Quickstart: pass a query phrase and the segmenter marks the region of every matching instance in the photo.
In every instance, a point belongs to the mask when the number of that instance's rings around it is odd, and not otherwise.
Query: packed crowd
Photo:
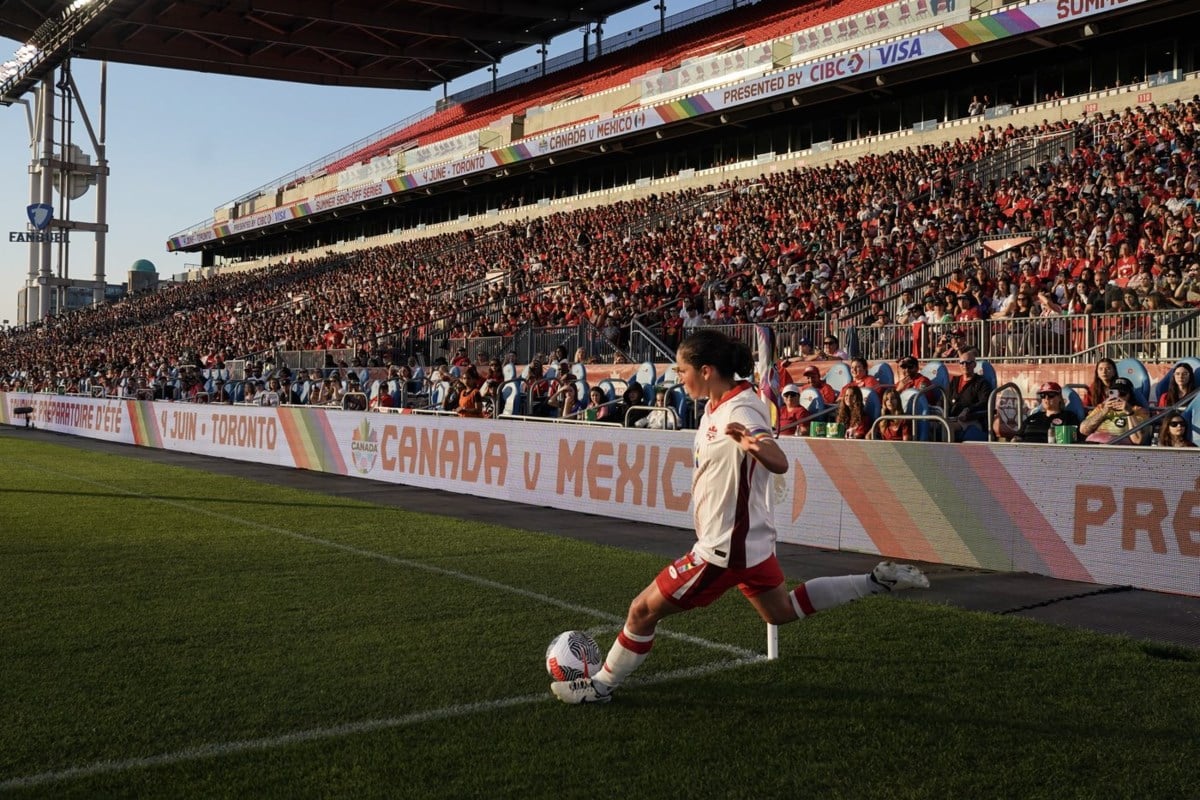
[[[1200,101],[1189,102],[1132,109],[1108,117],[1022,128],[983,128],[973,137],[705,187],[371,249],[350,255],[313,257],[252,272],[225,274],[54,318],[0,338],[0,380],[45,391],[126,371],[148,384],[188,366],[212,368],[231,358],[284,350],[351,348],[360,364],[382,366],[391,332],[437,325],[450,338],[512,334],[523,325],[569,325],[586,320],[619,338],[633,316],[661,329],[663,341],[673,346],[689,327],[705,324],[821,320],[833,327],[863,320],[840,320],[849,300],[873,298],[871,324],[954,320],[1200,304],[1200,268],[1194,210],[1200,182],[1200,165],[1193,156]],[[908,271],[983,235],[1024,233],[1035,238],[990,266],[978,261],[905,294],[894,317],[884,302]],[[1077,144],[1050,161],[987,186],[971,183],[965,169],[1021,137],[1074,130]],[[721,199],[683,220],[636,228],[712,191]]]

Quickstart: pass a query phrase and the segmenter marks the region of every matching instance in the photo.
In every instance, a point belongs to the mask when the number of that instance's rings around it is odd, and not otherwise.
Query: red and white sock
[[[607,655],[603,668],[595,677],[596,681],[613,688],[618,686],[645,660],[654,643],[654,632],[647,635],[633,634],[626,626],[619,634]]]
[[[872,581],[870,574],[815,578],[803,583],[790,593],[790,598],[798,618],[802,619],[817,612],[838,606],[874,594],[886,591],[886,588]]]

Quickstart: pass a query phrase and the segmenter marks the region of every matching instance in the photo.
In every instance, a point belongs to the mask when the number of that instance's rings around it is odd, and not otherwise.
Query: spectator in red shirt
[[[816,365],[810,365],[804,369],[803,374],[808,381],[808,386],[819,393],[823,400],[828,405],[834,405],[837,401],[837,393],[833,388],[823,381],[820,370]]]
[[[792,383],[785,386],[782,393],[784,403],[779,415],[779,435],[784,436],[788,435],[801,436],[807,434],[808,426],[800,421],[807,416],[808,412],[800,403],[800,387],[796,384]]]
[[[860,357],[857,357],[850,360],[850,369],[852,378],[851,383],[856,386],[875,390],[879,389],[880,385],[879,381],[874,377],[869,374],[868,366],[866,360]]]
[[[898,392],[903,392],[909,389],[925,392],[926,400],[932,404],[937,402],[940,406],[938,393],[931,389],[933,382],[919,371],[919,360],[912,356],[907,356],[899,361],[898,366],[900,368],[901,374],[896,382],[895,387]]]

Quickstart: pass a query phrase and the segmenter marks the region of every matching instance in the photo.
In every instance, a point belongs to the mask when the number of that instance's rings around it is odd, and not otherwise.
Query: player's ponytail
[[[713,367],[721,377],[731,381],[738,375],[746,377],[752,376],[754,367],[753,359],[749,346],[718,331],[710,329],[704,329],[691,334],[682,342],[678,350],[678,358],[696,369],[706,365]]]

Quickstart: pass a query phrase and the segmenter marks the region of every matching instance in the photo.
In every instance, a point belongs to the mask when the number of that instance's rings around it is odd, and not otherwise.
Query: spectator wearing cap
[[[992,389],[983,375],[976,373],[977,351],[973,349],[967,349],[960,354],[959,362],[963,372],[951,379],[948,402],[947,421],[954,441],[962,441],[968,430],[977,429],[982,432],[987,413],[987,402]]]
[[[1116,377],[1106,395],[1085,418],[1080,425],[1079,431],[1089,443],[1108,443],[1126,434],[1149,419],[1150,411],[1136,403],[1132,382],[1126,377]],[[1149,428],[1144,428],[1122,440],[1123,444],[1143,444],[1151,434]]]
[[[963,292],[957,296],[957,306],[954,313],[954,319],[956,322],[965,323],[981,319],[978,300],[975,296],[967,292]]]
[[[1011,441],[1016,442],[1043,443],[1055,441],[1053,434],[1055,426],[1079,426],[1081,422],[1075,413],[1065,407],[1062,389],[1058,382],[1048,381],[1040,385],[1038,393],[1039,407],[1024,419]]]
[[[837,401],[837,393],[833,388],[823,381],[820,370],[816,365],[810,365],[804,369],[803,374],[808,383],[808,387],[819,393],[823,401],[828,405],[834,405]]]
[[[792,435],[802,436],[807,435],[808,425],[802,422],[809,412],[800,403],[801,388],[796,383],[789,383],[782,390],[783,404],[779,414],[779,435],[783,436]]]
[[[463,368],[471,365],[470,357],[469,359],[466,348],[458,347],[449,365]]]
[[[806,337],[800,339],[798,346],[799,352],[791,358],[801,361],[806,362],[821,360],[822,356],[814,347],[812,341]]]
[[[895,321],[899,325],[907,325],[922,321],[924,317],[922,305],[914,302],[902,308]]]
[[[932,298],[932,308],[927,302],[926,322],[930,324],[943,324],[953,322],[953,315],[949,313],[945,299],[940,294]]]
[[[926,400],[930,403],[940,405],[940,398],[936,391],[932,389],[933,385],[931,379],[921,373],[918,359],[912,356],[908,356],[901,359],[898,363],[900,375],[896,381],[895,387],[898,392],[903,392],[910,389],[924,392]]]

